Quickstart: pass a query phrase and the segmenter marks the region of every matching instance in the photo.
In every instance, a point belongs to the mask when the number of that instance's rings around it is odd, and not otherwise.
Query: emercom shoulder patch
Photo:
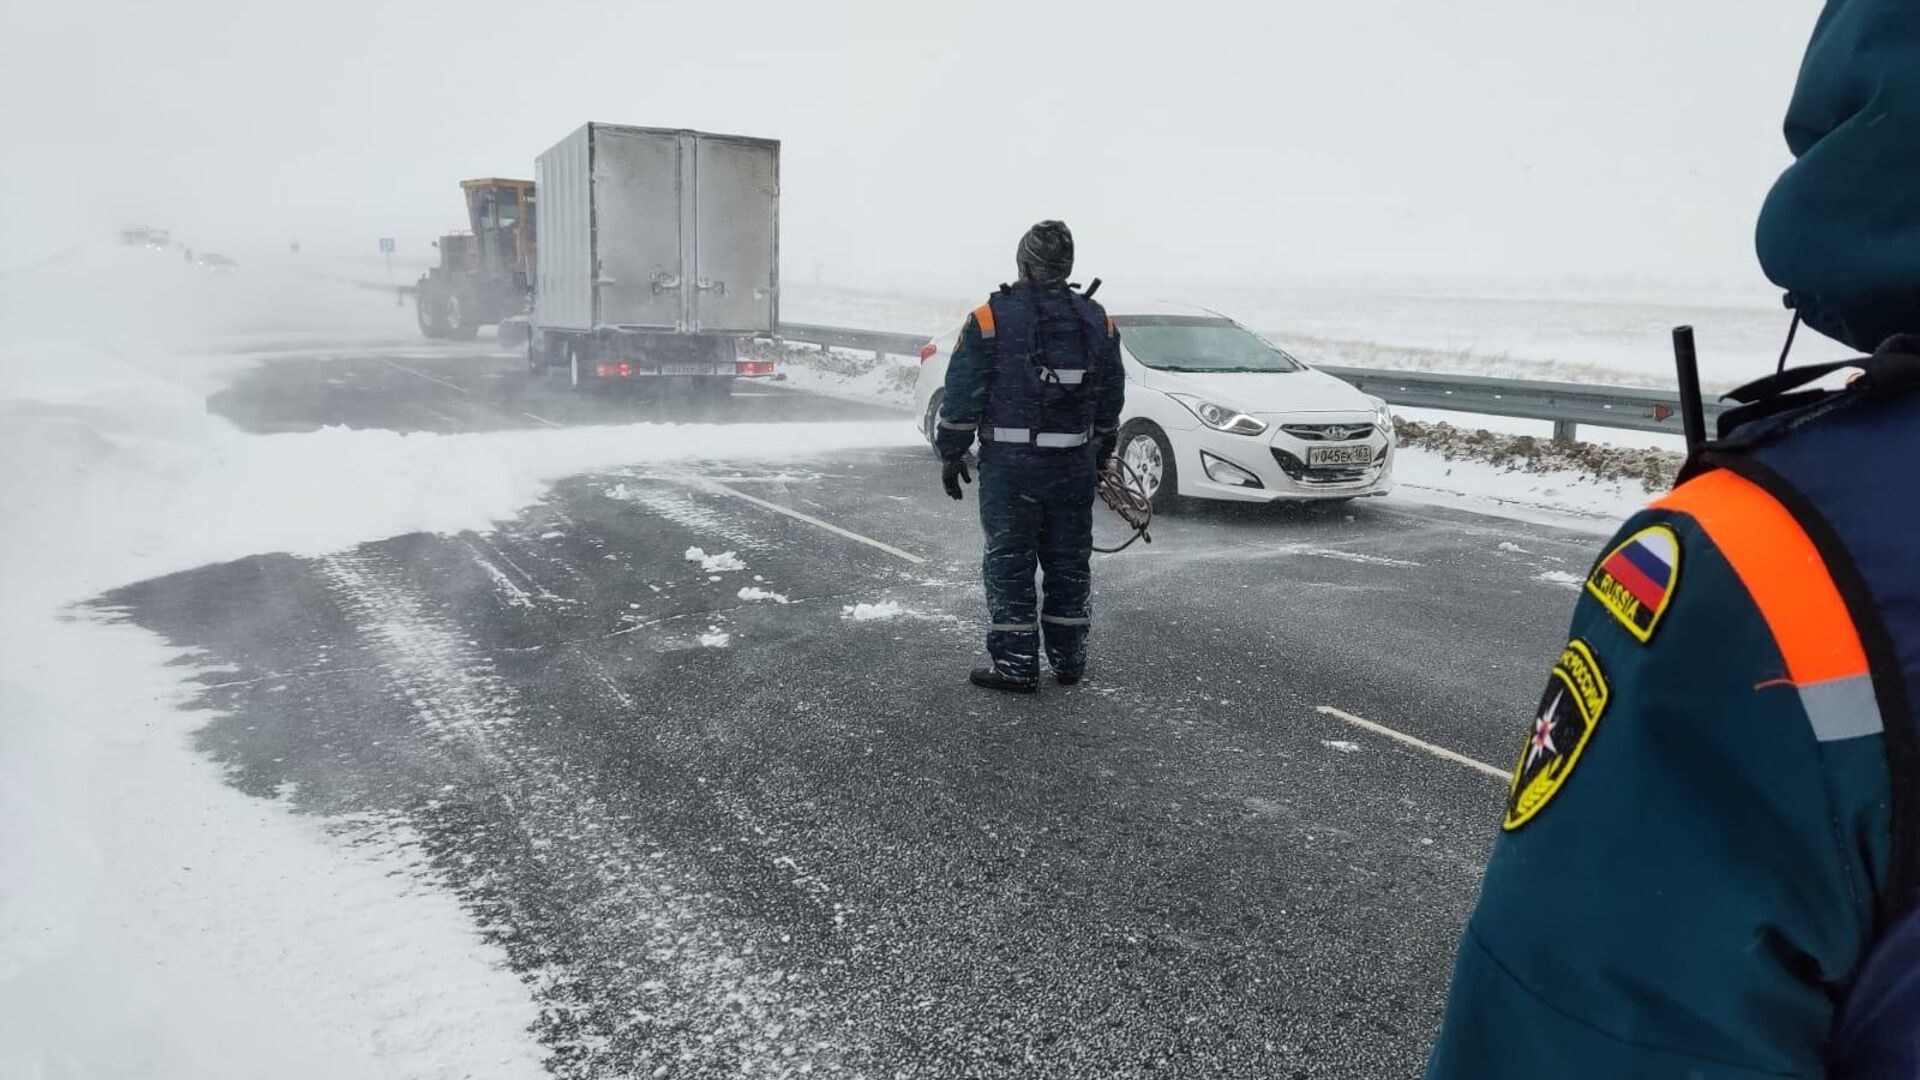
[[[1678,535],[1668,525],[1653,525],[1634,533],[1600,560],[1587,579],[1586,590],[1638,640],[1648,643],[1676,593],[1679,580],[1681,552]]]
[[[1528,737],[1514,771],[1503,829],[1512,831],[1527,823],[1555,796],[1580,759],[1608,705],[1610,690],[1605,676],[1591,648],[1581,639],[1569,642],[1554,667]]]

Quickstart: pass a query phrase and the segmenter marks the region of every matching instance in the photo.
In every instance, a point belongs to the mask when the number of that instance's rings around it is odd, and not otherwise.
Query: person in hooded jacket
[[[1071,233],[1061,221],[1043,221],[1026,232],[1016,252],[1018,282],[1001,288],[969,316],[951,356],[935,437],[946,492],[957,501],[972,478],[965,457],[979,439],[979,513],[985,536],[983,571],[989,618],[986,646],[992,663],[970,673],[973,685],[1022,694],[1037,689],[1042,651],[1059,684],[1073,686],[1085,672],[1090,621],[1092,510],[1099,470],[1114,452],[1125,391],[1118,333],[1100,305],[1068,283],[1075,255]]]
[[[1920,5],[1910,0],[1830,0],[1818,21],[1785,122],[1794,162],[1765,201],[1757,234],[1762,265],[1806,324],[1870,356],[1778,373],[1734,392],[1716,438],[1690,454],[1677,488],[1628,522],[1591,569],[1569,635],[1522,741],[1479,901],[1460,944],[1442,1029],[1428,1065],[1431,1080],[1820,1077],[1885,1080],[1920,1078],[1920,772],[1920,479],[1920,41]]]

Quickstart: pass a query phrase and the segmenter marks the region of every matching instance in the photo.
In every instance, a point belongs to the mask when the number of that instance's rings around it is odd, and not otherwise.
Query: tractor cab
[[[461,186],[466,197],[471,231],[475,246],[473,270],[481,274],[514,278],[524,288],[532,280],[535,238],[534,232],[535,186],[532,181],[495,178],[464,180]]]

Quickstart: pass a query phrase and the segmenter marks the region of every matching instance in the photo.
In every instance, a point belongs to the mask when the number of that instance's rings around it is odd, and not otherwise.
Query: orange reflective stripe
[[[1856,626],[1816,547],[1787,509],[1760,487],[1728,470],[1716,470],[1694,478],[1654,504],[1658,508],[1687,514],[1699,524],[1733,568],[1762,613],[1785,660],[1790,678],[1800,686],[1867,674],[1869,667]]]
[[[995,333],[995,323],[992,309],[990,304],[984,304],[973,311],[973,316],[983,336],[992,337]]]

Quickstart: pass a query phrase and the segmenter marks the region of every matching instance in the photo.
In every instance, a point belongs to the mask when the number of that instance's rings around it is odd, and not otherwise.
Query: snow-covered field
[[[1710,388],[1728,388],[1772,371],[1789,321],[1776,295],[1760,287],[1734,295],[1684,296],[1479,293],[1428,286],[1373,287],[1277,281],[1259,286],[1147,285],[1135,288],[1111,281],[1098,295],[1111,312],[1123,312],[1133,299],[1165,300],[1219,311],[1257,330],[1311,363],[1409,369],[1639,386],[1673,386],[1670,330],[1677,324],[1693,324],[1699,338],[1703,378]],[[964,316],[985,297],[887,297],[841,289],[790,285],[782,300],[784,319],[942,336],[956,332]],[[1800,335],[1794,352],[1797,363],[1846,356],[1841,347],[1810,333]]]

